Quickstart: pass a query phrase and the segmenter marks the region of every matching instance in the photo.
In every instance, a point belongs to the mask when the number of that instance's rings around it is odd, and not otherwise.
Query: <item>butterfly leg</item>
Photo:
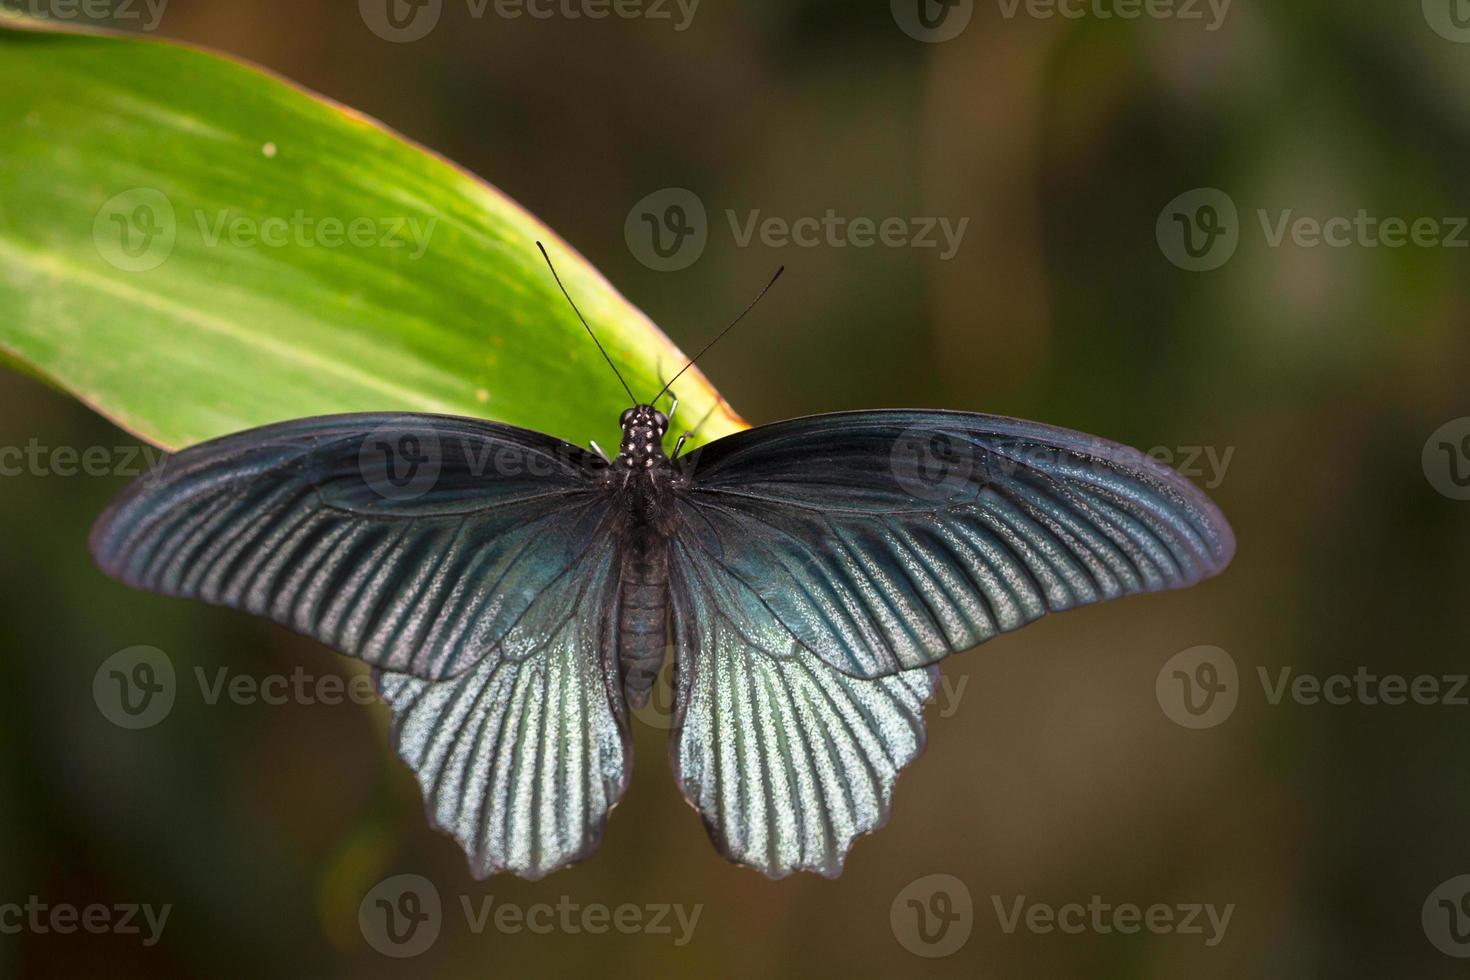
[[[671,456],[671,460],[677,460],[686,441],[692,433],[686,432],[679,437],[677,441],[673,452]]]
[[[610,462],[609,458],[595,440],[589,443],[592,450],[597,453],[598,456],[602,458],[604,462]]]

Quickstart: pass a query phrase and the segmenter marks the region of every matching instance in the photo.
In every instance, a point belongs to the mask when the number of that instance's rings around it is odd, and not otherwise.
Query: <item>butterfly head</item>
[[[663,413],[649,405],[637,405],[622,412],[619,423],[623,433],[619,458],[620,464],[632,468],[650,468],[663,457],[662,442],[668,428],[668,419]]]

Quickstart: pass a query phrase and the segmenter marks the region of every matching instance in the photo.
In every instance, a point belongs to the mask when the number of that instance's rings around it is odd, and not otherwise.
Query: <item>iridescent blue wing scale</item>
[[[1235,541],[1220,511],[1187,480],[1135,450],[1084,434],[1015,419],[950,412],[870,411],[798,419],[750,430],[713,442],[683,464],[688,482],[678,495],[679,523],[670,550],[678,704],[671,754],[681,787],[726,856],[777,877],[797,868],[835,874],[855,837],[882,824],[896,773],[922,748],[921,705],[933,691],[935,662],[1053,612],[1130,594],[1188,586],[1226,567]]]

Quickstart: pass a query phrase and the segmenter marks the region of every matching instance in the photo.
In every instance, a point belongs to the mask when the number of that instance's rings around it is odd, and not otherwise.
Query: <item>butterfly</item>
[[[678,785],[724,856],[778,878],[798,869],[836,877],[854,840],[886,822],[897,775],[924,747],[923,707],[937,688],[939,661],[1055,612],[1121,596],[1189,586],[1225,568],[1235,541],[1222,512],[1190,482],[1141,452],[1093,436],[1018,419],[953,411],[869,410],[794,419],[729,434],[689,453],[663,451],[671,419],[655,406],[661,394],[623,410],[616,457],[495,421],[424,414],[353,414],[299,419],[232,434],[176,453],[155,480],[131,484],[98,519],[89,544],[100,569],[129,585],[261,615],[371,665],[398,754],[415,771],[431,822],[460,843],[477,878],[504,871],[535,879],[591,855],[630,779],[630,711],[646,703],[669,646],[673,655],[672,762]]]

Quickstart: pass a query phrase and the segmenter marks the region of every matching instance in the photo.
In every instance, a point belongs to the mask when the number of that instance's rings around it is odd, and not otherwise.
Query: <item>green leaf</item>
[[[483,416],[553,433],[580,444],[609,435],[628,399],[554,284],[534,243],[545,242],[568,289],[640,400],[650,397],[686,360],[664,335],[576,253],[500,191],[369,119],[237,61],[183,45],[111,34],[40,29],[33,20],[0,15],[0,308],[0,363],[20,364],[140,437],[169,449],[281,419],[348,411],[404,410]],[[679,424],[689,427],[708,414],[699,442],[745,427],[696,368],[679,379]]]

